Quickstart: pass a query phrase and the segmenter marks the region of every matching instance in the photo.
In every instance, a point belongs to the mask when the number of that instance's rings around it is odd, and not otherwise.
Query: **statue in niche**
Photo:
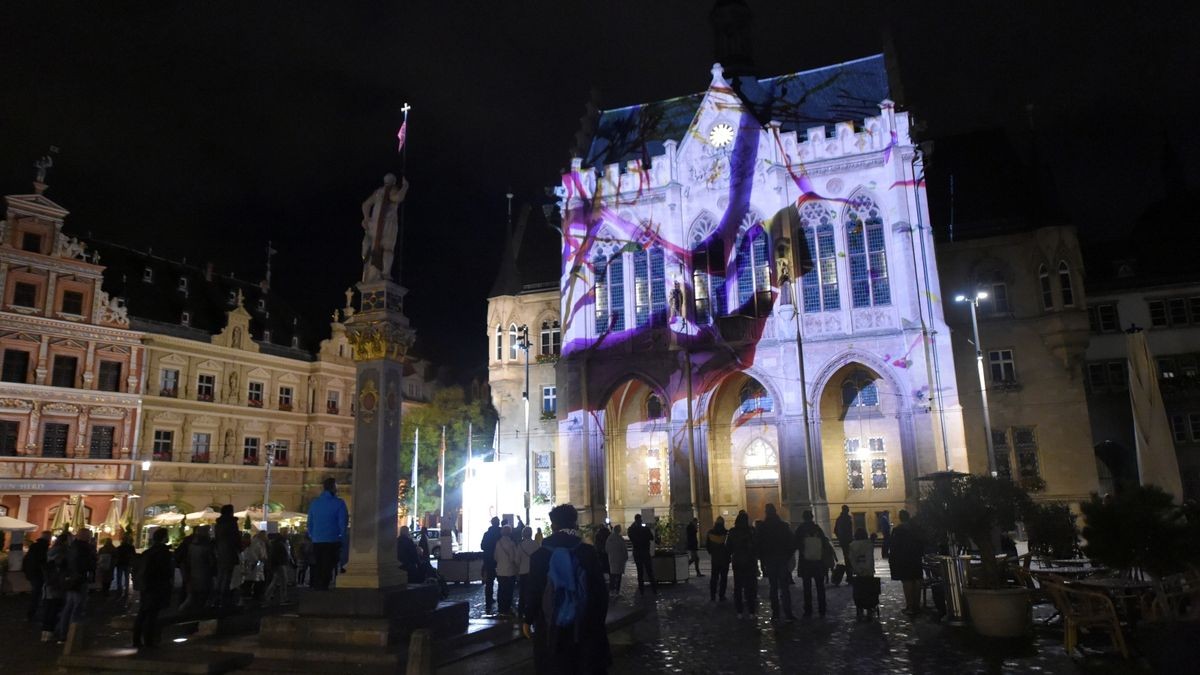
[[[681,285],[679,281],[675,279],[670,295],[670,309],[671,313],[670,318],[683,318],[683,293]]]
[[[233,429],[227,429],[225,435],[225,441],[222,453],[222,463],[227,464],[233,464],[233,456],[236,440],[236,436]]]
[[[240,327],[234,327],[232,332],[231,345],[234,348],[241,348],[241,341],[242,333]]]
[[[234,371],[228,375],[228,382],[227,403],[233,404],[237,404],[238,388],[238,372]]]
[[[384,184],[373,192],[362,204],[364,238],[362,243],[361,254],[363,261],[363,281],[373,281],[390,278],[399,226],[399,205],[404,201],[409,185],[407,179],[402,179],[401,185],[397,187],[397,177],[390,173],[384,176]]]

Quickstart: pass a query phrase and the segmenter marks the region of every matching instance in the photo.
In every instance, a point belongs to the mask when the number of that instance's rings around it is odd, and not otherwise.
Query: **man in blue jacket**
[[[348,521],[348,513],[345,501],[338,497],[335,478],[330,477],[323,481],[323,492],[310,504],[307,525],[308,533],[313,543],[315,566],[312,588],[316,590],[329,590],[334,568],[338,563],[341,548],[345,539]]]

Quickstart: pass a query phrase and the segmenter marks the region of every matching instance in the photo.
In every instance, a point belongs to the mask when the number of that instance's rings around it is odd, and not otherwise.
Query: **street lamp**
[[[265,532],[268,528],[269,497],[271,484],[271,470],[274,462],[275,444],[269,442],[266,446],[267,455],[266,458],[266,474],[264,492],[264,496],[262,506],[262,528]]]
[[[969,304],[971,315],[980,391],[987,452],[988,473],[995,478],[997,474],[993,443],[983,359],[983,353],[980,340],[977,317],[977,308],[980,300],[988,298],[988,292],[978,291],[972,298],[961,294],[955,297],[956,302]]]
[[[519,327],[521,334],[519,346],[524,352],[525,360],[525,376],[523,397],[524,405],[525,435],[525,487],[524,498],[525,520],[527,526],[530,522],[531,488],[531,472],[532,468],[530,444],[530,372],[529,353],[531,347],[529,337],[529,327],[526,323]]]
[[[139,498],[137,520],[138,530],[136,540],[140,542],[143,531],[142,524],[146,508],[147,496],[146,487],[147,477],[152,465],[152,461],[148,459],[141,462],[141,486]]]

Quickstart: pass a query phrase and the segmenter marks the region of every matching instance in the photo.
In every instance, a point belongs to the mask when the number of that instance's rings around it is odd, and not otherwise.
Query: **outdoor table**
[[[1090,566],[1092,560],[1085,558],[1076,558],[1074,559],[1055,559],[1048,561],[1053,565],[1059,567],[1079,567]]]
[[[1153,591],[1154,585],[1150,582],[1123,578],[1102,577],[1074,579],[1069,581],[1070,585],[1084,589],[1102,592],[1109,596],[1112,600],[1119,613],[1123,614],[1131,625],[1137,622],[1139,616],[1140,600],[1147,594]]]

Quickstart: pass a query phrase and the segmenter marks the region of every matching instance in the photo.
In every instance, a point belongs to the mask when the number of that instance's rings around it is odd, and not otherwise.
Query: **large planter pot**
[[[657,583],[674,583],[688,580],[689,576],[688,553],[675,553],[668,556],[657,554],[652,557],[652,565]]]
[[[471,583],[477,581],[482,581],[482,574],[483,560],[476,558],[454,559],[443,559],[438,561],[438,572],[447,582],[464,583]]]
[[[1020,588],[1008,588],[1004,589],[968,589],[964,590],[972,625],[979,634],[990,637],[1013,638],[1024,636],[1029,632],[1032,626],[1029,590]]]

